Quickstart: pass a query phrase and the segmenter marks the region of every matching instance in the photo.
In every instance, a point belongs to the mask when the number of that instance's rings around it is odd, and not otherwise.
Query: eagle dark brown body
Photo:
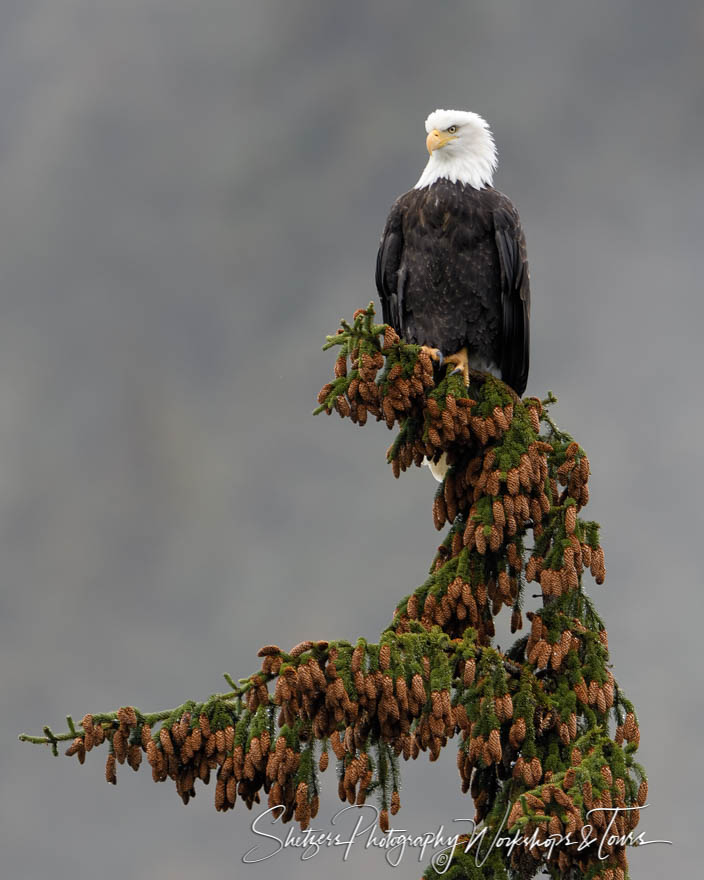
[[[439,349],[446,356],[466,347],[471,361],[499,368],[502,377],[520,396],[526,388],[529,364],[529,326],[530,292],[525,240],[517,211],[509,199],[490,185],[479,190],[468,184],[441,178],[428,186],[407,191],[392,206],[380,244],[376,269],[376,284],[381,301],[384,321],[392,325],[406,341]]]

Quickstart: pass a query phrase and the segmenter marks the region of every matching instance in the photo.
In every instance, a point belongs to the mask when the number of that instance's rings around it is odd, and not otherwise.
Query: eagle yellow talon
[[[465,385],[469,387],[470,382],[468,356],[468,352],[465,346],[454,354],[448,355],[445,359],[445,364],[456,367],[450,372],[453,374],[461,372]]]
[[[421,351],[429,356],[432,360],[436,362],[441,366],[443,362],[443,357],[442,352],[438,349],[429,346],[421,345]]]

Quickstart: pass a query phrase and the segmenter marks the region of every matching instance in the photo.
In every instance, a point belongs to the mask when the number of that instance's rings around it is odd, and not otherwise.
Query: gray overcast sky
[[[100,754],[82,766],[15,741],[17,733],[130,702],[150,710],[220,690],[223,670],[240,677],[256,669],[258,646],[272,641],[288,648],[302,638],[377,636],[399,598],[422,581],[438,538],[432,527],[430,474],[414,471],[396,483],[384,461],[387,430],[310,416],[317,391],[330,374],[332,357],[319,351],[325,335],[373,297],[373,266],[378,238],[392,200],[415,182],[425,161],[423,119],[436,106],[474,109],[491,121],[501,157],[495,184],[517,203],[526,229],[533,291],[531,394],[557,393],[556,419],[587,448],[594,472],[590,513],[602,522],[608,573],[605,587],[588,586],[608,624],[615,674],[639,710],[652,805],[641,817],[648,838],[673,838],[675,846],[651,846],[630,856],[634,878],[684,877],[694,864],[702,778],[698,752],[703,719],[701,662],[702,404],[701,389],[704,66],[704,10],[694,0],[427,2],[392,0],[320,3],[304,0],[4,0],[0,6],[0,638],[2,753],[1,833],[4,876],[14,878],[164,878],[290,875],[382,878],[394,876],[378,853],[325,854],[307,865],[291,854],[244,869],[239,859],[253,841],[247,810],[215,814],[210,787],[185,809],[171,787],[123,769],[116,790],[105,785]],[[452,746],[436,766],[425,758],[404,767],[402,824],[417,832],[474,812],[461,795]],[[320,825],[338,808],[333,771],[329,769]],[[399,870],[409,877],[421,873],[409,856]]]

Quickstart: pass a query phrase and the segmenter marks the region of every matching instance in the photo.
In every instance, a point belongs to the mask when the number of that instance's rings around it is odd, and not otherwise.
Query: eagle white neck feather
[[[426,132],[430,133],[434,128],[443,131],[453,125],[457,125],[457,137],[442,148],[433,151],[423,172],[414,188],[419,189],[429,186],[439,179],[444,178],[450,181],[468,184],[477,189],[492,185],[493,173],[497,166],[497,154],[492,133],[486,121],[478,114],[467,111],[444,110],[440,109],[430,114],[425,123]]]

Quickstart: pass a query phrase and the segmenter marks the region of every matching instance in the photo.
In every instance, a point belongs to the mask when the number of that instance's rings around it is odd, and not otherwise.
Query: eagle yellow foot
[[[470,380],[470,375],[468,359],[468,350],[464,347],[454,354],[448,355],[445,359],[445,365],[455,365],[455,368],[451,371],[451,375],[462,374],[465,385],[469,388]]]
[[[432,361],[436,362],[438,366],[442,366],[444,358],[443,357],[442,352],[438,349],[424,345],[421,347],[421,351],[426,354],[430,357]]]

